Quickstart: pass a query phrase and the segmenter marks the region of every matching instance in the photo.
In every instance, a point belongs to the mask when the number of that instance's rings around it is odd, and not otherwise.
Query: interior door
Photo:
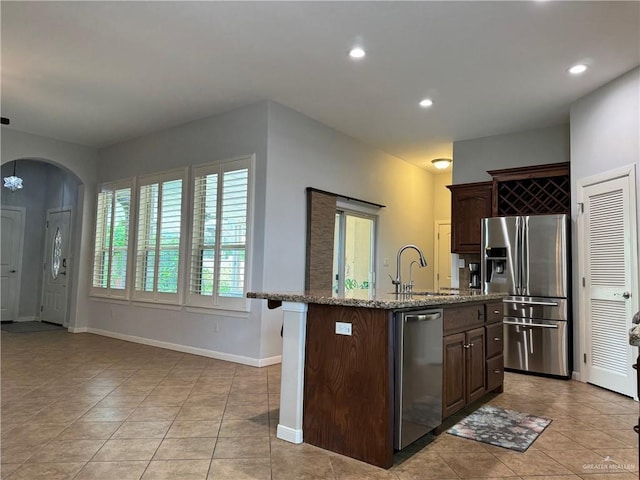
[[[441,288],[447,288],[451,287],[451,223],[439,223],[437,226],[437,237],[436,241],[437,249],[436,260],[437,258],[435,285],[436,292]]]
[[[583,301],[586,324],[585,343],[587,382],[630,396],[636,395],[635,376],[631,366],[634,362],[633,349],[628,342],[628,332],[638,301],[635,297],[638,293],[637,286],[637,241],[635,229],[636,214],[633,188],[631,182],[634,176],[624,176],[581,187],[578,199],[585,205],[579,234],[585,241],[582,263],[584,275]]]
[[[69,261],[69,245],[71,212],[67,210],[51,211],[47,214],[43,288],[41,320],[62,325],[66,322],[67,315],[68,289],[70,268]]]
[[[0,250],[0,293],[0,317],[2,321],[18,321],[18,314],[20,287],[20,279],[22,252],[22,244],[24,233],[24,211],[18,209],[2,208],[1,215],[0,233],[1,237]]]

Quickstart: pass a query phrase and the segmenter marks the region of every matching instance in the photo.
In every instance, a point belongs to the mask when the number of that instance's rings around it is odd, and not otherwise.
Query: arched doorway
[[[77,247],[74,234],[77,221],[79,180],[75,174],[49,160],[33,159],[20,159],[3,164],[1,170],[2,178],[12,174],[15,166],[16,175],[23,179],[23,188],[15,191],[3,188],[1,192],[2,218],[2,250],[0,257],[2,268],[2,290],[3,296],[2,321],[46,321],[66,326],[70,324],[71,293],[75,282],[73,265],[76,258]]]

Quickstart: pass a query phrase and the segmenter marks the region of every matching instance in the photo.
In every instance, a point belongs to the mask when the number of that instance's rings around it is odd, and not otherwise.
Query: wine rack
[[[570,214],[570,180],[568,163],[561,163],[513,169],[497,170],[488,172],[493,178],[493,188],[494,192],[492,210],[494,216],[545,214]]]
[[[528,179],[517,181],[499,182],[498,187],[498,215],[560,214],[569,212],[570,206],[570,184],[568,176],[550,178]]]

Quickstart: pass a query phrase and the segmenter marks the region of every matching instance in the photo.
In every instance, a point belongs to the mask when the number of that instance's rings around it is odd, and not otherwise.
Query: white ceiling
[[[628,2],[479,2],[13,2],[1,1],[2,116],[11,118],[11,128],[89,146],[101,147],[265,99],[274,100],[371,145],[413,163],[426,167],[432,158],[452,156],[451,142],[566,123],[571,102],[640,64],[640,2]],[[577,62],[588,62],[592,67],[581,77],[570,76],[565,69]],[[355,43],[367,49],[367,57],[355,63],[346,54]],[[436,102],[430,109],[419,109],[417,102],[428,95]]]

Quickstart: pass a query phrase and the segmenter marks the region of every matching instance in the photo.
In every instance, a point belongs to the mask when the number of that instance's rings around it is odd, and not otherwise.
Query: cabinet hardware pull
[[[474,344],[465,344],[464,343],[463,348],[468,349],[474,346],[472,345]]]
[[[502,373],[501,372],[501,370],[497,369],[495,369],[493,373],[496,374]]]
[[[494,310],[493,313],[495,314],[499,314],[500,312],[500,310]]]
[[[502,339],[499,337],[494,337],[494,341],[499,341]]]

